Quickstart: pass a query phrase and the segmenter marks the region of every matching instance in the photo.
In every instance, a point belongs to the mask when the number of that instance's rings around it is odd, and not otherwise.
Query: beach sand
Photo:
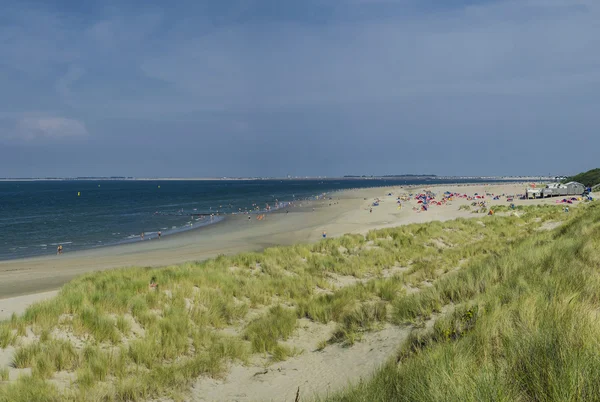
[[[269,215],[262,221],[241,216],[235,216],[215,225],[156,240],[54,256],[0,262],[0,320],[9,318],[13,312],[20,314],[32,303],[52,297],[59,287],[76,276],[89,272],[129,266],[163,266],[252,250],[259,250],[270,246],[319,241],[326,230],[328,238],[350,233],[364,233],[373,229],[438,220],[442,221],[462,217],[483,217],[469,211],[459,210],[459,206],[473,202],[463,198],[458,198],[444,205],[431,207],[426,213],[413,210],[418,204],[413,198],[398,209],[397,196],[406,193],[419,193],[426,189],[436,192],[439,196],[446,191],[470,194],[519,194],[524,192],[525,184],[419,186],[414,188],[393,187],[350,190],[332,194],[332,199],[314,201]],[[316,351],[316,342],[328,336],[317,331],[331,331],[334,327],[313,326],[307,319],[290,343],[303,348],[305,352],[298,356],[265,368],[258,365],[233,365],[225,379],[199,378],[191,392],[192,400],[202,401],[225,400],[251,401],[258,400],[293,400],[299,385],[303,399],[318,393],[334,392],[361,378],[368,378],[396,349],[409,332],[409,328],[388,327],[366,335],[364,340],[350,347],[334,345],[322,351]],[[514,205],[554,204],[557,199],[515,200]],[[0,366],[9,361],[13,350],[4,350],[0,355]],[[488,206],[511,204],[504,198],[495,201],[486,196]],[[372,206],[375,197],[380,199],[379,206]]]
[[[0,261],[0,299],[55,290],[76,276],[89,272],[129,266],[156,267],[206,259],[222,254],[234,254],[239,252],[260,250],[272,246],[319,241],[322,237],[325,230],[330,238],[348,233],[365,233],[369,230],[406,224],[475,216],[468,211],[459,211],[458,206],[471,203],[465,199],[457,199],[448,205],[431,207],[427,212],[417,213],[411,209],[417,204],[415,200],[406,203],[401,210],[397,209],[396,196],[404,192],[419,192],[427,188],[441,195],[444,191],[473,193],[515,194],[524,192],[525,184],[503,184],[485,185],[466,185],[419,186],[408,190],[401,187],[385,187],[342,191],[331,195],[333,199],[307,202],[289,209],[289,214],[281,211],[267,215],[265,220],[248,219],[246,215],[231,216],[223,222],[160,239],[116,246],[43,257],[4,261]],[[555,199],[539,200],[514,200],[515,205],[538,203],[554,203]],[[369,210],[374,198],[379,198],[381,202],[370,214]],[[493,201],[487,196],[488,205],[507,204],[506,200]]]

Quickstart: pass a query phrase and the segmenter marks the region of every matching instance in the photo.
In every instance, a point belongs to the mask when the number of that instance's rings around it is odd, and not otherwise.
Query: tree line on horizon
[[[567,178],[562,182],[565,183],[573,181],[578,182],[582,184],[587,187],[592,187],[600,184],[600,168],[596,168],[588,171],[580,173],[576,175]]]

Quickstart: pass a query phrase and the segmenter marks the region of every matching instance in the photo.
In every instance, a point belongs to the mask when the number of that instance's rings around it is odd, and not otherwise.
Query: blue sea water
[[[347,179],[343,180],[275,180],[155,181],[38,181],[0,182],[0,260],[54,254],[58,244],[62,244],[65,251],[79,250],[140,240],[140,233],[145,232],[145,238],[156,237],[159,230],[166,235],[203,226],[217,222],[229,214],[265,208],[267,203],[274,209],[277,200],[282,203],[309,198],[329,192],[352,188],[415,184],[424,184],[424,181],[390,179],[374,180]],[[445,182],[440,180],[429,180],[428,184]]]

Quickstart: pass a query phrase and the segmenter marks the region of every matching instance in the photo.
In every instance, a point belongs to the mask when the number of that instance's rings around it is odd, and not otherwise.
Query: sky
[[[595,167],[600,143],[600,2],[596,0],[187,0],[160,1],[0,0],[0,177],[101,176],[172,177],[363,175],[426,173],[444,175],[558,175],[575,173]]]

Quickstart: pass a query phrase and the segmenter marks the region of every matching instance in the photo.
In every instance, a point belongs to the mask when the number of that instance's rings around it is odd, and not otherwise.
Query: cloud
[[[81,137],[87,136],[88,132],[84,123],[73,119],[58,117],[27,117],[19,119],[12,135],[12,139],[18,139],[28,141],[43,139],[47,139],[58,140]]]
[[[316,25],[307,23],[272,21],[257,23],[242,23],[215,30],[208,35],[196,36],[174,29],[167,33],[157,52],[145,55],[140,67],[148,77],[160,80],[178,89],[187,103],[192,103],[200,109],[208,109],[220,104],[224,108],[275,108],[301,105],[363,103],[400,100],[418,96],[436,96],[452,94],[524,94],[579,90],[597,80],[597,67],[600,63],[600,53],[596,52],[600,31],[593,22],[600,17],[600,7],[591,3],[554,0],[548,2],[522,0],[493,2],[475,6],[458,7],[429,14],[417,13],[406,15],[397,10],[379,18],[362,18],[346,11],[326,24]],[[370,10],[379,7],[381,2],[369,3]],[[408,2],[397,2],[400,9]]]
[[[259,165],[253,153],[258,143],[266,161],[275,166],[276,161],[321,173],[387,169],[384,174],[413,169],[411,163],[426,163],[429,171],[442,173],[526,173],[558,164],[566,131],[570,141],[600,147],[597,135],[600,82],[599,0],[309,0],[293,3],[276,0],[180,0],[175,7],[163,7],[158,0],[150,0],[142,12],[133,2],[109,0],[101,5],[38,5],[14,0],[14,5],[3,11],[0,24],[0,137],[32,141],[59,143],[61,149],[71,147],[96,160],[97,170],[144,166],[144,156],[157,151],[164,160],[178,160],[163,167],[178,175],[184,160],[201,174],[218,175],[226,168],[228,176],[244,170],[256,174],[271,173],[267,167]],[[496,162],[485,172],[473,168],[474,154],[482,163],[496,155],[507,163]],[[517,153],[532,146],[545,156],[534,163]],[[210,156],[179,158],[181,150],[197,150],[211,148]],[[587,162],[574,153],[560,160],[575,167]],[[60,141],[84,136],[88,129],[95,134],[86,141]],[[367,136],[376,139],[368,152],[363,149]],[[140,174],[158,174],[154,164]],[[436,158],[413,157],[423,150]],[[306,164],[317,156],[326,161]],[[0,162],[7,152],[0,147]],[[101,164],[110,155],[111,163]]]
[[[142,13],[112,5],[110,11],[79,20],[59,12],[22,9],[4,31],[0,26],[0,51],[14,69],[56,71],[53,87],[67,106],[108,116],[151,118],[176,116],[179,112],[236,110],[393,101],[419,96],[544,93],[584,88],[596,79],[600,53],[595,51],[600,32],[594,23],[600,16],[600,6],[591,0],[560,0],[452,1],[442,7],[435,6],[436,1],[398,0],[309,0],[293,7],[272,0],[232,1],[214,7],[208,1],[182,2],[174,9],[149,8]],[[34,30],[28,21],[37,23]]]

